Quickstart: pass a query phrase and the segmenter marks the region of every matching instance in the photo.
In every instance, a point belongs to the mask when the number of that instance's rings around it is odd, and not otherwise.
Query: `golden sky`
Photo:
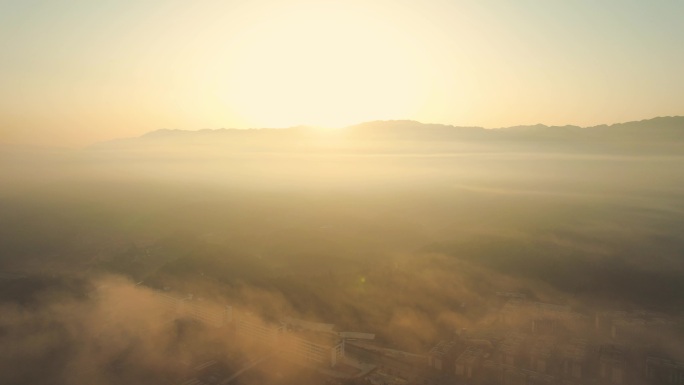
[[[79,146],[113,138],[133,136],[161,128],[197,129],[212,128],[285,127],[301,124],[334,127],[381,119],[411,119],[425,122],[492,127],[539,123],[590,125],[642,119],[666,115],[684,115],[684,22],[684,1],[605,1],[403,0],[287,1],[267,0],[235,1],[134,0],[0,1],[0,143]]]

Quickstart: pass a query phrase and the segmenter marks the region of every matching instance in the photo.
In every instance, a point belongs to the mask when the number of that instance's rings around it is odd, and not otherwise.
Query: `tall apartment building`
[[[345,342],[334,334],[330,334],[309,332],[294,332],[284,334],[278,344],[278,349],[292,359],[294,359],[304,364],[318,364],[327,365],[331,367],[336,365],[345,354]]]
[[[236,317],[235,324],[235,329],[237,335],[248,339],[255,342],[270,346],[277,346],[279,338],[283,330],[283,326],[278,324],[272,324],[266,323],[256,317],[246,314]]]
[[[451,372],[454,370],[454,361],[460,352],[459,350],[457,341],[451,340],[442,340],[430,350],[428,358],[428,365],[433,368],[440,371]]]

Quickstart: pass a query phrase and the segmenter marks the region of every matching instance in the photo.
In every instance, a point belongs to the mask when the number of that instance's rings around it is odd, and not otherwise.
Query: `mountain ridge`
[[[156,158],[168,154],[181,152],[191,156],[205,152],[210,156],[238,153],[257,153],[272,152],[295,153],[387,153],[441,153],[512,152],[605,153],[683,155],[684,151],[684,116],[664,116],[644,120],[584,127],[572,125],[552,126],[541,124],[491,128],[472,126],[458,126],[409,120],[382,120],[366,122],[341,128],[325,129],[307,126],[297,126],[286,128],[261,128],[243,129],[231,128],[188,130],[164,128],[148,132],[139,136],[108,140],[80,148],[34,147],[0,143],[0,154],[3,159],[28,157],[32,154],[51,154],[55,156],[67,156],[78,153],[102,156],[121,154],[127,156],[144,157],[148,154]]]
[[[467,130],[483,132],[499,132],[517,130],[560,130],[590,130],[612,128],[632,128],[642,126],[667,125],[670,129],[673,124],[684,131],[684,116],[660,116],[642,120],[590,126],[564,125],[548,125],[540,123],[528,125],[520,125],[491,128],[486,128],[479,126],[461,126],[438,123],[425,123],[413,120],[377,120],[359,123],[341,128],[320,128],[312,126],[297,126],[281,128],[247,128],[243,129],[237,128],[201,129],[197,130],[163,128],[151,131],[137,137],[114,139],[114,141],[141,138],[149,138],[174,135],[197,134],[248,133],[280,132],[285,131],[329,131],[334,132],[356,130],[388,130],[399,131],[403,129],[423,129]],[[99,142],[106,143],[111,141]]]

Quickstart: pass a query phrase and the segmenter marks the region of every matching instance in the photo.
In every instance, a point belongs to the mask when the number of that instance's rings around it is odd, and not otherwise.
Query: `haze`
[[[684,32],[680,18],[684,5],[676,1],[580,1],[564,2],[522,1],[512,5],[506,1],[268,1],[80,1],[3,1],[0,5],[0,84],[0,142],[44,145],[81,146],[118,137],[136,136],[158,128],[195,129],[314,126],[339,127],[373,120],[404,119],[456,125],[494,127],[535,124],[588,126],[683,114],[684,56],[680,47]]]
[[[672,385],[684,381],[684,107],[683,7],[679,2],[425,1],[168,1],[0,2],[0,384],[101,385]]]

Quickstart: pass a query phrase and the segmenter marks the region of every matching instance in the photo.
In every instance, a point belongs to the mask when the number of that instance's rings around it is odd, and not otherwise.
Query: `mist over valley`
[[[446,355],[455,361],[478,345],[478,362],[495,364],[512,340],[521,348],[515,366],[543,374],[551,384],[576,375],[564,372],[561,347],[580,339],[588,341],[584,374],[575,380],[602,378],[601,363],[608,349],[620,349],[622,360],[659,368],[650,357],[681,362],[684,259],[684,178],[683,170],[684,117],[670,117],[600,127],[516,127],[493,130],[433,125],[407,121],[373,122],[336,130],[310,128],[239,130],[157,131],[138,137],[101,143],[79,149],[5,147],[2,151],[0,201],[0,297],[2,304],[0,377],[3,383],[172,383],[226,381],[233,383],[365,382],[391,378],[430,383],[467,380],[454,366],[438,366],[435,359],[440,341],[452,341]],[[241,327],[252,317],[267,325],[285,325],[284,336],[334,323],[335,337],[349,331],[374,335],[371,341],[344,338],[346,351],[337,364],[299,365],[295,353],[271,356],[278,349],[252,341]],[[529,357],[540,338],[553,340],[543,370]],[[203,321],[192,308],[220,315],[227,306],[231,309],[224,321]],[[480,381],[494,382],[480,365]],[[638,372],[642,383],[655,383],[645,372]],[[175,303],[171,313],[158,298]],[[207,362],[215,374],[196,368]]]

